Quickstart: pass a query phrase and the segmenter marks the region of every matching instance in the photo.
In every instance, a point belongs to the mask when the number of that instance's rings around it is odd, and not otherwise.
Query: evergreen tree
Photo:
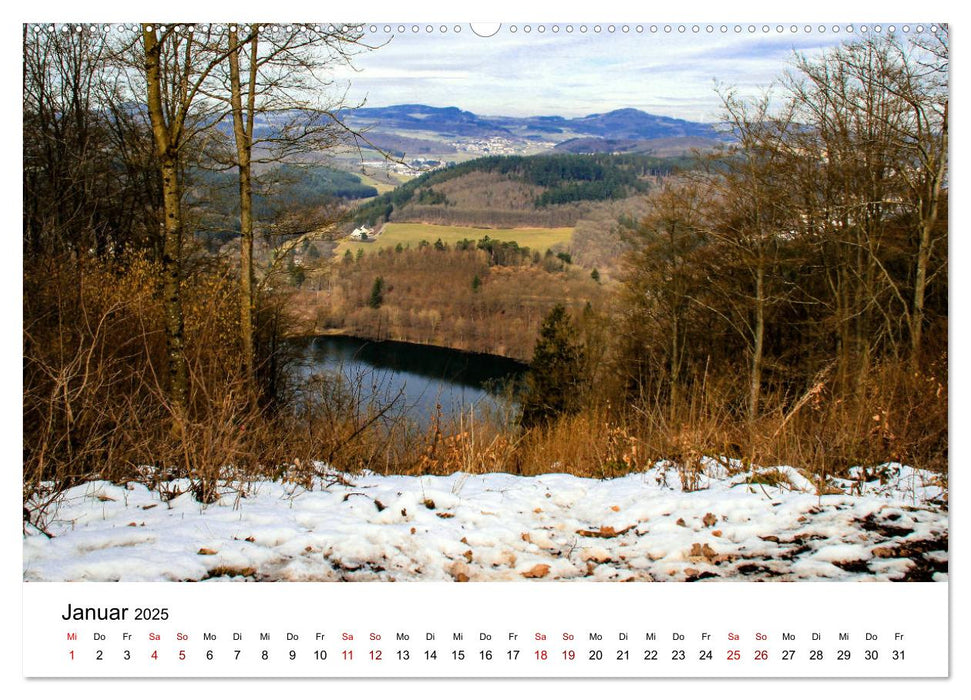
[[[528,428],[544,424],[559,415],[573,413],[579,410],[583,376],[584,352],[582,345],[577,339],[577,331],[569,314],[563,304],[556,304],[544,320],[534,351],[527,380],[527,387],[523,401],[522,425]]]
[[[383,301],[384,283],[383,278],[379,276],[374,281],[368,303],[369,307],[373,309],[379,309]]]
[[[290,277],[291,282],[294,286],[299,287],[302,285],[306,278],[306,274],[302,266],[298,265],[291,259],[288,263],[287,267],[287,271]]]

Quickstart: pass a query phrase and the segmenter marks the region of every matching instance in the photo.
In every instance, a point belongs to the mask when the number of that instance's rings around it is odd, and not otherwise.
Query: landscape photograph
[[[23,24],[23,581],[277,582],[282,581],[612,581],[621,582],[948,581],[949,557],[948,415],[949,31],[943,24],[227,24]]]

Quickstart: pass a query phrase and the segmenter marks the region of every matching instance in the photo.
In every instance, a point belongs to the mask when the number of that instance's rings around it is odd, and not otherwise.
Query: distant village
[[[369,160],[359,163],[364,170],[382,170],[390,174],[402,175],[410,177],[416,176],[429,171],[444,168],[454,164],[454,160],[446,162],[434,159],[414,158],[406,162],[399,162],[388,160]]]
[[[503,137],[492,137],[487,139],[483,138],[472,139],[462,142],[457,142],[455,146],[457,150],[470,153],[496,155],[510,155],[521,154],[523,151],[521,144]]]
[[[524,155],[528,150],[524,142],[502,137],[458,139],[453,144],[456,151],[477,156],[490,155]],[[387,173],[412,177],[430,171],[445,168],[455,164],[455,161],[447,161],[430,158],[415,157],[402,162],[398,162],[381,159],[366,160],[359,164],[365,169],[382,170]],[[552,149],[556,142],[530,144],[531,148],[538,146]]]

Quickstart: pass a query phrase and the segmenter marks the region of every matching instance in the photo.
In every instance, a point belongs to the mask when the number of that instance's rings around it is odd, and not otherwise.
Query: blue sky
[[[755,95],[778,79],[790,64],[795,50],[812,55],[849,38],[843,23],[837,35],[828,24],[826,32],[806,32],[802,23],[795,33],[786,25],[742,24],[736,34],[735,25],[712,24],[713,33],[706,32],[707,25],[671,25],[670,33],[663,31],[666,25],[628,24],[628,33],[623,33],[623,24],[574,24],[572,33],[562,23],[555,34],[551,25],[528,24],[505,25],[494,35],[485,39],[475,34],[467,23],[456,33],[452,22],[443,34],[440,24],[403,25],[406,31],[398,33],[399,25],[390,25],[391,33],[384,33],[385,24],[373,25],[378,32],[367,34],[369,41],[384,46],[356,57],[353,70],[341,70],[337,77],[350,83],[348,100],[376,106],[415,102],[438,106],[455,106],[482,114],[521,116],[545,114],[577,116],[629,106],[662,115],[702,121],[714,121],[720,116],[716,84],[737,87],[742,93]]]

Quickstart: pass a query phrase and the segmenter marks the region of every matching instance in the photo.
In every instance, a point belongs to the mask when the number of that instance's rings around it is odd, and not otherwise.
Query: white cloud
[[[584,34],[576,24],[571,34],[562,26],[555,35],[548,24],[542,35],[535,24],[528,35],[521,24],[513,34],[507,25],[491,38],[480,38],[466,28],[462,33],[432,31],[412,33],[409,26],[384,46],[354,59],[355,71],[346,71],[339,76],[350,81],[350,96],[376,106],[417,101],[437,106],[454,106],[484,114],[530,115],[551,114],[574,116],[631,106],[683,119],[716,120],[719,103],[714,82],[736,86],[744,93],[755,94],[781,76],[796,50],[813,53],[840,42],[845,35],[776,31],[776,24],[767,32],[748,33],[747,24],[737,35],[731,27],[723,34],[717,24],[709,35],[702,26],[699,33],[652,31],[647,24],[639,34],[633,24],[625,35],[618,24],[610,34],[605,23],[596,34],[591,23]],[[376,41],[388,38],[378,30]]]

